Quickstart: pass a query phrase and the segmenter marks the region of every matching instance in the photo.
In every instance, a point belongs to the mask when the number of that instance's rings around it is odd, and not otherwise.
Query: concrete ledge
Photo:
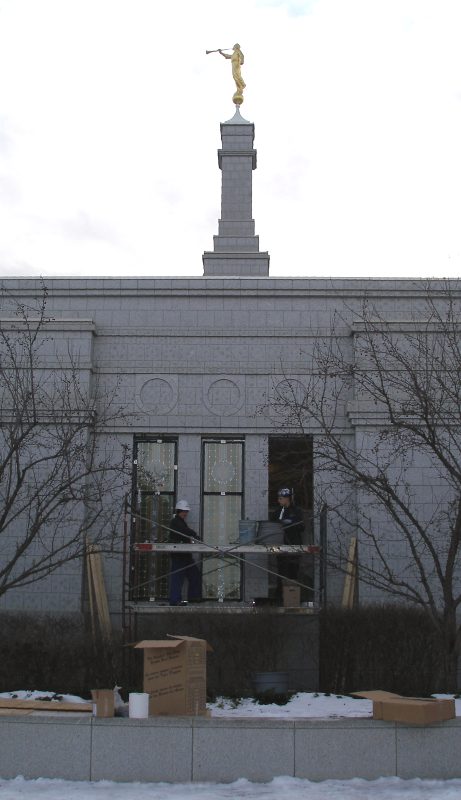
[[[69,718],[62,712],[59,716],[51,715],[7,717],[0,719],[0,776],[6,779],[20,775],[30,779],[42,777],[86,781],[91,779],[91,747],[93,720],[89,715]]]
[[[0,777],[7,779],[21,775],[29,779],[44,777],[72,780],[159,781],[175,782],[206,781],[230,782],[242,777],[255,781],[268,781],[277,776],[285,775],[313,780],[389,777],[439,779],[461,778],[461,718],[429,727],[410,726],[358,718],[333,720],[311,719],[204,718],[156,717],[147,720],[103,719],[74,715],[42,715],[0,718]]]
[[[187,782],[192,780],[193,726],[192,718],[157,718],[152,725],[152,719],[144,720],[93,719],[93,727],[91,769],[91,780],[137,781],[146,782],[154,781]]]
[[[461,719],[456,719],[437,726],[410,728],[399,726],[396,732],[396,769],[399,777],[406,778],[419,777],[423,779],[443,779],[461,777]]]
[[[343,720],[299,720],[295,721],[295,777],[318,781],[328,779],[350,779],[358,777],[370,780],[381,777],[396,776],[396,732],[395,723],[389,723],[367,719],[345,719]]]
[[[294,744],[295,732],[294,725],[283,720],[218,718],[195,720],[194,727],[193,769],[192,781],[232,782],[241,776],[253,781],[267,782],[277,775],[294,775]]]

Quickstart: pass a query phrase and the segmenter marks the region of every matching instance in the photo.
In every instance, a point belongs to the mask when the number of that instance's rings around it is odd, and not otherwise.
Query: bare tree
[[[316,339],[311,353],[312,367],[301,394],[299,380],[285,379],[283,394],[270,399],[289,427],[314,436],[316,503],[327,505],[335,536],[329,543],[329,564],[344,569],[351,535],[357,536],[359,544],[359,576],[370,598],[378,598],[384,593],[397,601],[416,604],[427,612],[442,641],[446,690],[457,689],[457,666],[461,642],[459,608],[461,601],[461,287],[447,283],[428,285],[413,317],[389,321],[371,301],[365,300],[360,308],[349,308],[336,319],[331,336]]]
[[[125,416],[116,401],[116,391],[111,394],[100,390],[87,364],[83,369],[78,353],[73,353],[70,345],[59,355],[52,332],[53,322],[46,314],[47,290],[43,284],[41,294],[32,305],[22,304],[4,290],[1,294],[0,349],[0,596],[11,589],[38,581],[68,562],[84,555],[87,540],[111,551],[120,536],[120,519],[128,475],[128,454],[111,432]]]

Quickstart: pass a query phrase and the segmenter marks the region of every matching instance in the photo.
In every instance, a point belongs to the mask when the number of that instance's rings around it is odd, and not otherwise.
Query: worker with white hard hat
[[[170,605],[179,605],[182,601],[182,591],[184,580],[188,579],[188,602],[199,602],[201,598],[201,576],[200,571],[191,553],[175,553],[171,553],[169,599]],[[176,502],[175,513],[170,523],[169,543],[188,544],[200,538],[198,534],[188,526],[186,519],[190,510],[188,501],[183,499]]]

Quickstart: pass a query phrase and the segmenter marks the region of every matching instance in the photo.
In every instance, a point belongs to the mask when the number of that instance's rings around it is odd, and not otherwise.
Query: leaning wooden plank
[[[342,607],[350,609],[353,608],[355,588],[356,578],[357,541],[357,537],[351,537],[347,562],[342,601]]]
[[[93,642],[96,642],[96,624],[95,619],[94,600],[93,596],[94,592],[93,582],[91,568],[90,550],[90,546],[87,540],[86,561],[87,576],[88,586],[88,592],[90,615],[91,628],[93,640]]]
[[[89,548],[89,556],[90,570],[101,631],[103,638],[110,641],[112,632],[107,595],[102,567],[101,555],[99,549],[92,544]]]
[[[63,711],[82,712],[92,712],[92,703],[84,702],[80,703],[49,701],[31,700],[15,698],[0,698],[0,709],[19,709]]]

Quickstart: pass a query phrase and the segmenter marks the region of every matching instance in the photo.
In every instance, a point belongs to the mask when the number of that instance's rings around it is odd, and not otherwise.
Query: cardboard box
[[[165,640],[146,640],[136,643],[135,648],[144,650],[143,691],[149,693],[149,715],[206,715],[206,652],[212,649],[205,640],[184,636],[175,636]]]
[[[455,703],[454,699],[448,699],[404,697],[400,695],[380,690],[352,693],[356,696],[373,700],[373,719],[400,722],[413,724],[426,725],[451,719],[456,717]]]
[[[283,585],[283,607],[300,607],[300,586],[296,585],[292,583],[284,582]]]
[[[114,690],[100,690],[91,690],[93,705],[93,716],[98,717],[106,718],[114,716]]]

